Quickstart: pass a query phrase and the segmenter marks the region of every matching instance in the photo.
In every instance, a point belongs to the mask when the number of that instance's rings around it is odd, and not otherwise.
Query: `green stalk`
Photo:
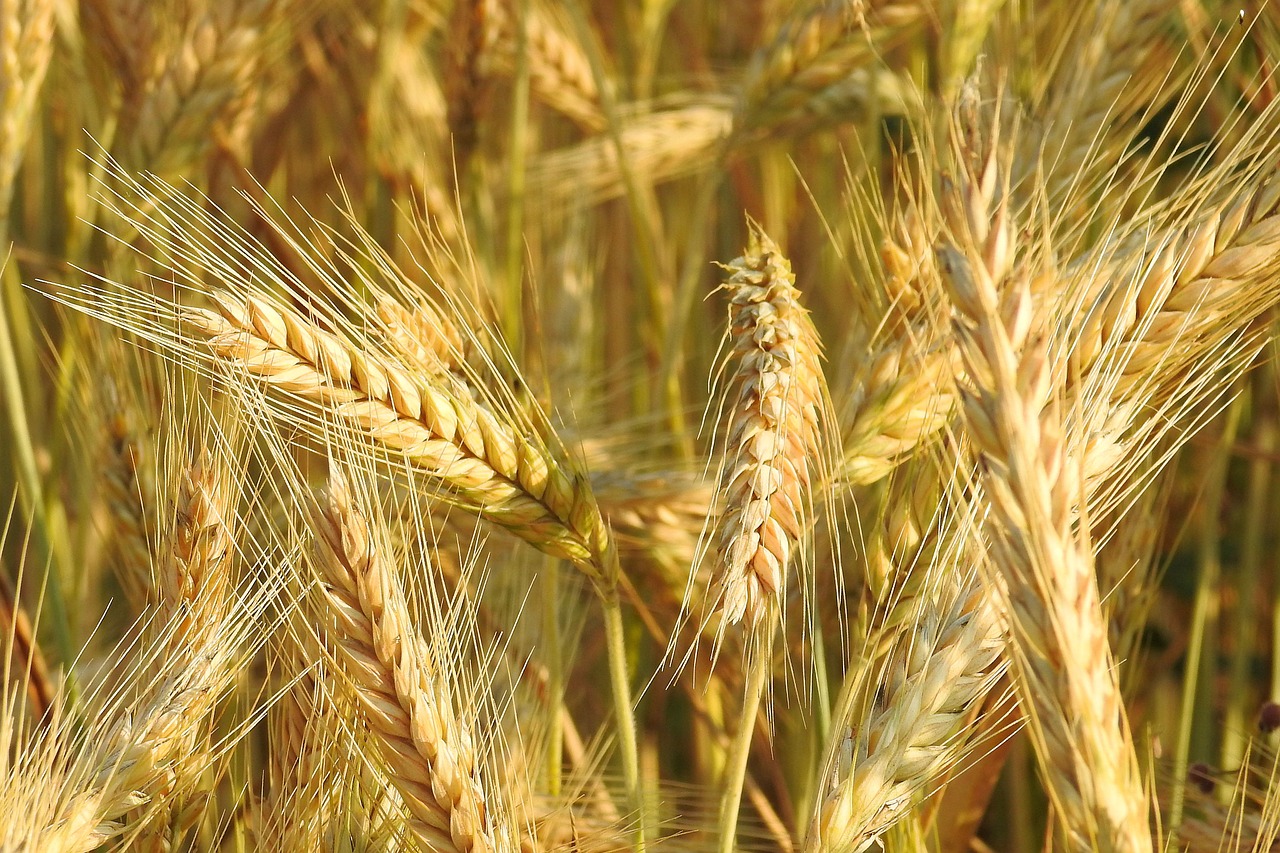
[[[755,727],[755,721],[763,695],[768,684],[772,661],[771,654],[777,627],[775,620],[766,629],[753,653],[748,654],[749,664],[745,694],[738,729],[729,747],[720,808],[718,853],[734,853],[737,827],[742,795]]]
[[[1220,767],[1229,768],[1240,767],[1248,744],[1247,721],[1256,708],[1257,698],[1250,675],[1259,621],[1257,592],[1262,585],[1261,564],[1267,528],[1267,498],[1271,477],[1271,457],[1276,441],[1275,425],[1269,414],[1259,414],[1254,432],[1256,454],[1250,465],[1248,496],[1244,509],[1243,546],[1237,583],[1236,639],[1230,667],[1227,708]]]
[[[526,163],[529,133],[530,67],[528,52],[528,0],[518,0],[515,5],[517,39],[510,146],[509,151],[509,203],[507,213],[507,229],[505,237],[505,297],[503,307],[503,328],[506,339],[515,353],[523,352],[522,331],[523,325],[522,288],[524,201],[526,193]]]
[[[616,592],[601,597],[614,708],[618,719],[617,734],[624,779],[632,806],[637,816],[636,839],[636,853],[644,853],[647,837],[647,824],[644,794],[640,779],[636,725],[629,681],[629,669],[626,650],[625,632],[620,599]]]
[[[547,694],[553,723],[550,727],[547,754],[547,779],[548,793],[553,797],[558,797],[561,792],[563,752],[563,731],[560,724],[563,690],[563,661],[558,613],[559,589],[559,565],[557,559],[547,558],[544,565],[542,611],[543,626],[542,634],[545,639],[541,656],[547,668]]]
[[[1205,498],[1202,506],[1204,525],[1200,541],[1200,563],[1185,665],[1185,677],[1181,700],[1174,770],[1175,783],[1167,838],[1177,839],[1183,813],[1186,780],[1193,744],[1193,724],[1205,701],[1212,702],[1212,696],[1205,696],[1209,673],[1207,669],[1213,666],[1213,654],[1207,654],[1205,650],[1215,648],[1209,629],[1211,618],[1216,628],[1217,586],[1220,572],[1219,543],[1217,528],[1217,515],[1222,503],[1230,451],[1236,435],[1241,412],[1241,403],[1238,397],[1228,408],[1222,435],[1205,489]]]
[[[54,536],[51,509],[45,502],[26,414],[27,410],[7,311],[0,310],[0,388],[9,416],[12,450],[17,461],[23,510],[32,521],[36,553],[44,556],[50,620],[59,659],[64,666],[76,659],[65,595],[62,586],[62,568],[70,563],[65,551],[65,536]],[[13,274],[7,263],[0,270],[0,275],[7,279]],[[68,683],[68,693],[74,699],[74,685]]]

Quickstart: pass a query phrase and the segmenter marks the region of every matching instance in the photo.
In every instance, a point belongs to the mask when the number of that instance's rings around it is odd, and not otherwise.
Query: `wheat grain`
[[[444,312],[425,302],[409,308],[388,297],[377,300],[376,312],[386,330],[387,336],[399,354],[419,368],[431,374],[440,374],[455,370],[465,361],[467,344],[460,332]]]

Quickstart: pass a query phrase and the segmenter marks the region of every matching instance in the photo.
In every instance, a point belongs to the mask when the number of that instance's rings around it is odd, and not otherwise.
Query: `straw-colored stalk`
[[[497,850],[491,820],[493,791],[487,791],[476,758],[475,738],[470,722],[460,714],[457,693],[429,644],[415,628],[399,579],[365,512],[358,508],[342,476],[334,474],[314,516],[316,568],[323,583],[317,588],[332,622],[332,646],[362,704],[368,724],[377,733],[389,780],[401,794],[415,819],[409,823],[414,834],[428,849],[465,853]]]

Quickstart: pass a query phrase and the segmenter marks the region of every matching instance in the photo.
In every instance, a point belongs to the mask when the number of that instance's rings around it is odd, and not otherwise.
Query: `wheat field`
[[[1280,4],[1205,0],[640,0],[0,0],[0,851],[439,851],[443,853],[956,853],[996,851],[1268,851],[1280,849],[1280,380],[1274,360],[1280,281]]]

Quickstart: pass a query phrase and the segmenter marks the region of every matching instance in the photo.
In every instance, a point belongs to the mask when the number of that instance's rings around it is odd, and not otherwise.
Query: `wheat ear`
[[[415,835],[430,849],[466,853],[496,850],[489,814],[489,800],[476,763],[475,740],[428,645],[414,627],[403,592],[383,548],[373,537],[367,516],[354,504],[352,494],[341,475],[333,475],[314,517],[317,569],[323,581],[320,593],[335,626],[334,646],[362,703],[370,726],[378,733],[390,779],[417,820],[412,825]]]
[[[53,52],[56,2],[52,0],[10,0],[0,12],[0,244],[8,239],[9,212],[16,177],[31,128],[38,95]]]
[[[570,119],[585,131],[595,133],[604,129],[605,121],[599,102],[599,91],[588,59],[579,44],[568,35],[552,11],[541,3],[529,3],[524,22],[526,43],[533,93],[542,101]],[[490,8],[496,33],[492,59],[496,65],[508,72],[516,66],[518,38],[518,3],[502,0]]]
[[[140,442],[136,411],[117,405],[107,424],[107,455],[102,478],[103,493],[112,519],[111,534],[112,566],[125,597],[135,613],[140,613],[153,598],[154,584],[152,573],[156,539],[148,511],[155,506],[146,457],[147,450]]]
[[[875,4],[851,3],[846,0],[827,0],[823,2],[803,4],[786,20],[773,40],[755,55],[741,87],[735,130],[739,133],[750,133],[785,125],[832,119],[846,110],[850,93],[861,95],[867,89],[866,68],[880,53],[907,39],[928,20],[928,5],[914,0],[892,0]]]
[[[956,507],[947,493],[922,483],[909,483],[906,494],[891,503],[881,536],[874,543],[868,561],[873,585],[879,589],[866,644],[853,659],[834,717],[833,739],[828,745],[819,798],[806,834],[806,851],[829,853],[859,850],[911,813],[911,807],[929,792],[929,785],[963,758],[971,716],[1003,672],[1004,631],[998,610],[982,588],[970,545],[976,524],[970,507]]]
[[[449,497],[476,514],[503,527],[547,553],[573,562],[610,595],[616,577],[617,554],[586,477],[564,467],[536,437],[519,432],[480,406],[468,395],[455,393],[423,372],[410,372],[389,360],[364,352],[338,336],[321,330],[295,313],[253,295],[241,300],[221,291],[213,293],[219,311],[183,309],[184,328],[206,340],[215,355],[280,390],[326,408],[347,425],[407,459],[450,489]]]
[[[819,465],[822,452],[821,420],[826,397],[817,332],[800,301],[790,264],[770,238],[753,223],[746,253],[725,267],[732,273],[722,288],[728,294],[731,350],[734,372],[726,405],[727,425],[726,453],[719,484],[725,508],[714,533],[719,555],[711,595],[728,623],[737,623],[745,617],[754,625],[779,611],[792,557],[811,515],[811,469]]]
[[[150,682],[139,703],[120,709],[94,747],[84,790],[70,798],[56,823],[49,827],[39,850],[88,851],[123,833],[129,826],[123,820],[128,813],[145,806],[141,817],[149,822],[190,793],[209,760],[208,750],[197,747],[205,736],[214,704],[231,681],[234,658],[252,620],[233,618],[229,595],[233,549],[225,487],[210,466],[198,459],[183,475],[175,502],[175,518],[159,572],[157,619],[151,628],[146,661],[153,671],[134,673],[137,680]]]
[[[759,705],[769,682],[772,646],[782,620],[784,595],[793,556],[808,528],[812,516],[811,468],[820,469],[823,449],[822,424],[827,397],[820,361],[820,342],[808,313],[801,305],[790,264],[770,238],[752,221],[746,253],[725,267],[732,273],[722,288],[728,295],[731,378],[724,407],[727,431],[718,489],[725,508],[714,529],[717,557],[710,593],[713,608],[722,615],[721,628],[747,619],[749,632],[746,693],[736,735],[729,749],[721,806],[720,853],[732,853],[743,784]]]
[[[228,482],[229,473],[202,450],[181,475],[175,499],[175,522],[161,558],[154,593],[156,604],[151,643],[173,648],[171,656],[219,658],[220,627],[229,615],[234,547],[228,522],[231,511]],[[170,784],[178,794],[166,800],[161,814],[168,819],[162,822],[153,818],[148,829],[152,842],[161,847],[167,845],[171,821],[180,831],[198,818],[204,801],[181,794],[195,790],[201,773],[210,763],[207,721],[201,720],[190,729],[170,772]],[[215,672],[211,678],[222,680]]]
[[[987,471],[985,483],[992,510],[991,558],[1005,580],[1014,642],[1013,669],[1022,703],[1028,714],[1042,773],[1072,850],[1151,851],[1147,803],[1111,657],[1087,533],[1077,528],[1073,516],[1084,497],[1078,464],[1066,454],[1057,408],[1049,402],[1050,372],[1044,350],[1027,344],[1030,293],[1016,287],[1012,297],[1022,301],[1002,315],[991,269],[977,269],[958,251],[945,245],[939,249],[939,265],[959,316],[957,324],[971,386],[962,392],[968,433],[979,449]]]
[[[1130,120],[1161,90],[1174,92],[1163,70],[1149,66],[1149,58],[1161,55],[1165,46],[1158,31],[1169,13],[1169,5],[1159,0],[1112,0],[1098,4],[1082,17],[1071,44],[1063,50],[1063,73],[1054,76],[1054,89],[1049,93],[1045,134],[1027,138],[1047,149],[1041,152],[1049,172],[1048,194],[1055,198],[1071,183],[1077,181],[1091,154],[1111,145],[1123,146],[1129,140],[1120,138],[1116,128],[1134,129]]]

